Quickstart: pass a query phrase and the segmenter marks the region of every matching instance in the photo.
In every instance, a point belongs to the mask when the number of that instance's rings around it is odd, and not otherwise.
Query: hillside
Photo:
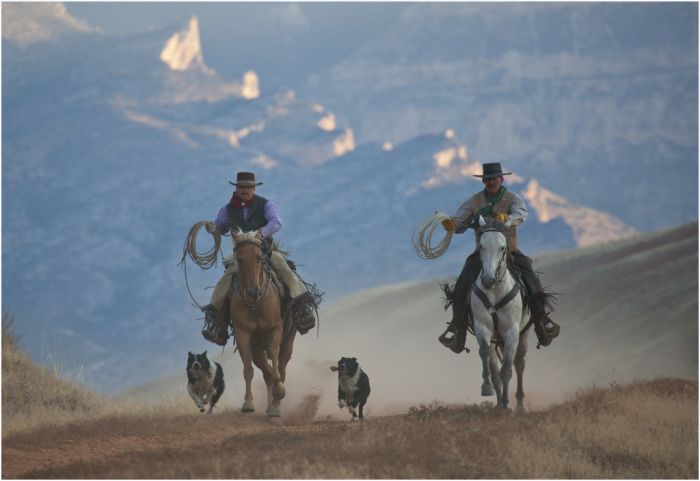
[[[532,333],[525,376],[526,411],[517,415],[492,409],[492,399],[479,396],[480,364],[475,352],[458,356],[443,349],[436,340],[445,319],[437,282],[391,285],[354,295],[324,308],[319,333],[298,338],[288,374],[282,419],[269,420],[264,414],[265,393],[259,372],[255,376],[256,413],[247,416],[238,412],[244,390],[238,353],[210,349],[210,357],[224,364],[227,388],[212,416],[200,415],[185,393],[184,361],[176,374],[122,394],[118,399],[106,399],[40,368],[27,358],[5,325],[3,331],[3,478],[505,478],[619,478],[696,479],[698,475],[697,295],[698,225],[694,223],[612,244],[542,256],[534,260],[547,282],[562,293],[556,318],[562,325],[562,336],[550,347],[536,351]],[[340,356],[356,356],[371,379],[372,390],[364,423],[350,423],[347,412],[336,407],[337,377],[328,369]],[[503,464],[495,463],[491,456],[496,448],[503,453]]]
[[[39,425],[56,424],[82,418],[103,409],[107,403],[106,399],[72,381],[63,377],[58,366],[52,371],[33,362],[20,347],[19,340],[14,331],[14,319],[7,314],[3,314],[2,333],[2,428],[3,436],[13,431],[30,428]]]

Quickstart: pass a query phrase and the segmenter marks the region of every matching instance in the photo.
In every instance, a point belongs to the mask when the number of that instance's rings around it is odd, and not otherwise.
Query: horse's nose
[[[251,287],[247,289],[248,294],[251,298],[255,299],[258,297],[260,290],[256,285],[255,287]]]
[[[482,275],[481,281],[485,288],[490,289],[492,288],[495,282],[495,277],[490,275]]]

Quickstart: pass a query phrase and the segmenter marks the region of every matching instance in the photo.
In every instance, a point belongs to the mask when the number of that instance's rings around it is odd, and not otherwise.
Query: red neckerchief
[[[239,208],[248,207],[252,204],[255,199],[255,195],[253,196],[249,202],[244,202],[236,195],[235,191],[230,201],[231,206],[235,208]]]

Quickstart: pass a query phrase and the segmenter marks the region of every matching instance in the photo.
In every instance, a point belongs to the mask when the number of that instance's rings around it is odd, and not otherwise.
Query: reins
[[[241,292],[240,276],[236,276],[234,281],[233,290],[247,307],[251,309],[256,316],[260,305],[268,290],[272,279],[270,263],[266,258],[261,256],[260,263],[263,265],[260,273],[260,284],[264,283],[264,285],[260,288],[256,297],[252,298],[246,295],[246,290]],[[253,240],[245,240],[235,244],[234,251],[236,251],[241,246],[247,244],[254,244],[259,247],[261,247],[259,243]],[[262,247],[261,249],[261,254],[264,254]]]

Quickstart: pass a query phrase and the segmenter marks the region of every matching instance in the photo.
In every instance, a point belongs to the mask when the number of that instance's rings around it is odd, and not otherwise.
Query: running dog
[[[356,357],[350,358],[342,357],[335,366],[330,367],[331,371],[338,372],[338,404],[341,409],[347,406],[348,412],[352,414],[352,420],[355,421],[357,417],[356,409],[359,405],[359,420],[364,420],[363,408],[367,401],[370,391],[369,377],[359,366]]]
[[[209,405],[208,413],[210,416],[215,405],[225,389],[223,370],[220,364],[209,360],[206,351],[201,354],[188,353],[188,359],[186,371],[188,380],[187,391],[201,412],[205,411],[207,404]]]

